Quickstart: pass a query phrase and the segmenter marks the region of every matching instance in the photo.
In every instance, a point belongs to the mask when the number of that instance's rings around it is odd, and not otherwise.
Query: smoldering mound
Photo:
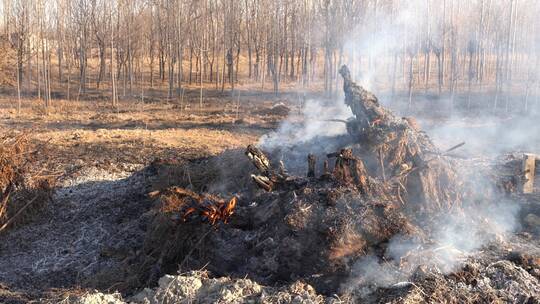
[[[516,215],[519,210],[512,200],[500,200],[499,190],[483,177],[483,172],[467,166],[461,161],[445,156],[411,120],[397,117],[379,104],[375,96],[354,83],[343,69],[345,101],[354,116],[344,122],[345,131],[332,135],[314,132],[308,121],[300,125],[308,136],[286,140],[283,145],[278,145],[279,133],[292,127],[286,126],[261,141],[270,161],[267,169],[260,171],[250,164],[243,151],[229,151],[222,155],[190,164],[186,170],[192,173],[180,179],[176,185],[198,191],[209,191],[224,197],[236,196],[238,200],[234,214],[227,220],[211,225],[203,213],[185,217],[185,202],[193,199],[212,207],[218,198],[208,195],[199,196],[186,191],[162,190],[156,194],[156,207],[148,216],[150,220],[142,251],[128,265],[130,279],[135,282],[155,283],[162,274],[203,268],[217,276],[248,277],[262,284],[272,285],[302,280],[314,286],[318,292],[326,294],[351,294],[358,299],[366,298],[381,288],[387,288],[417,275],[420,268],[437,269],[438,273],[448,274],[459,270],[467,256],[491,241],[499,239],[517,227]],[[272,182],[271,191],[259,190],[249,176],[260,176]],[[308,152],[318,158],[315,177],[306,177]],[[323,161],[332,151],[331,168],[324,173]],[[281,168],[280,160],[288,171]]]

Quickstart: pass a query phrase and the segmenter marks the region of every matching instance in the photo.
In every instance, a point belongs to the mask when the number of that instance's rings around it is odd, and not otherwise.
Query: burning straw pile
[[[395,265],[375,273],[399,272],[400,265],[409,269],[409,276],[420,263],[433,264],[435,260],[448,258],[456,249],[430,239],[434,226],[429,224],[451,211],[460,211],[467,191],[458,177],[454,162],[436,148],[426,134],[420,131],[412,119],[397,117],[381,106],[375,96],[352,82],[348,69],[344,66],[340,71],[344,81],[345,101],[355,116],[346,121],[348,137],[341,149],[322,155],[306,154],[306,174],[302,176],[289,174],[284,162],[254,146],[249,146],[245,153],[254,166],[243,169],[246,176],[251,175],[253,182],[260,190],[246,189],[234,194],[239,198],[227,202],[211,195],[199,195],[187,190],[174,187],[159,194],[160,208],[155,210],[146,237],[144,248],[139,257],[137,272],[138,282],[154,282],[164,273],[204,268],[218,276],[247,276],[263,285],[302,280],[314,286],[319,293],[330,294],[347,291],[359,281],[369,284],[379,280],[370,280],[370,270],[382,269],[378,261],[371,265],[367,257],[385,260],[384,264]],[[407,251],[421,249],[422,254],[416,256]],[[395,255],[396,248],[401,248],[401,254]],[[344,143],[342,137],[335,142]]]
[[[45,201],[49,198],[50,192],[50,181],[46,178],[36,176],[32,176],[30,168],[33,162],[33,158],[37,151],[29,142],[25,134],[20,135],[6,134],[0,137],[0,231],[4,230],[9,227],[18,225],[26,221],[36,214]]]

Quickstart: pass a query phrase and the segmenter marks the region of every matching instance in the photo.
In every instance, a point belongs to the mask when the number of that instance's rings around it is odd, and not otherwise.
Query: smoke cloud
[[[280,147],[290,147],[307,143],[318,137],[329,137],[346,134],[345,123],[330,121],[328,120],[340,119],[345,120],[353,115],[350,110],[342,101],[327,101],[310,99],[305,103],[299,114],[292,114],[284,121],[280,125],[277,130],[261,137],[258,144],[262,149],[273,150]]]
[[[310,152],[320,159],[325,158],[327,153],[335,152],[348,142],[348,137],[345,123],[331,120],[345,120],[353,115],[350,109],[342,102],[343,98],[341,97],[334,100],[311,99],[306,101],[299,113],[291,113],[288,118],[281,123],[277,130],[261,137],[257,145],[264,150],[273,154],[275,158],[283,161],[287,169],[292,173],[303,175],[307,169],[306,155]],[[317,162],[319,166],[322,166],[321,162]]]
[[[443,123],[427,117],[418,119],[421,126],[441,148],[446,148],[457,142],[465,142],[466,145],[452,154],[467,158],[480,157],[497,157],[508,153],[527,152],[531,153],[540,151],[540,125],[534,122],[534,118],[521,116],[501,118],[491,116],[487,116],[466,117],[455,114],[453,118],[448,119]]]
[[[380,287],[390,287],[413,283],[408,282],[419,266],[425,266],[445,274],[459,270],[468,257],[491,242],[501,241],[509,234],[519,228],[517,217],[519,206],[513,202],[507,201],[496,202],[490,201],[478,206],[469,206],[459,212],[447,214],[440,214],[425,230],[430,231],[429,242],[404,236],[397,236],[390,240],[383,259],[373,255],[367,256],[359,260],[353,265],[349,279],[342,285],[341,290],[346,293],[353,293],[358,296],[365,297]]]
[[[421,35],[425,33],[426,26],[419,22],[428,12],[428,8],[425,1],[402,1],[396,3],[397,7],[394,12],[377,11],[366,15],[365,23],[372,26],[360,25],[354,30],[344,45],[345,52],[350,55],[349,65],[351,65],[352,76],[357,79],[358,84],[371,91],[378,93],[379,89],[377,78],[381,78],[386,82],[391,78],[391,74],[398,72],[387,69],[383,69],[381,63],[384,61],[387,65],[389,59],[393,59],[394,54],[410,51],[417,51],[419,47],[418,42]]]

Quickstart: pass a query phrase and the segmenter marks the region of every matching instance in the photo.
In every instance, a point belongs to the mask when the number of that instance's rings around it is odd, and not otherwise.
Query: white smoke
[[[455,152],[454,154],[466,157],[494,157],[510,153],[523,152],[531,153],[540,152],[540,125],[535,123],[533,118],[523,117],[514,117],[500,118],[491,116],[477,117],[459,117],[456,113],[453,118],[443,122],[427,118],[418,120],[423,129],[427,131],[428,135],[442,148],[446,148],[457,142],[464,142],[467,144]]]
[[[273,155],[274,159],[283,161],[286,168],[290,173],[301,175],[305,174],[307,169],[307,162],[306,158],[309,153],[315,155],[317,159],[326,159],[326,154],[337,151],[346,144],[347,132],[344,121],[352,116],[352,111],[343,103],[343,97],[338,97],[334,100],[307,100],[298,113],[291,113],[280,125],[277,130],[261,137],[258,143],[259,147]],[[317,172],[322,169],[322,160],[317,163]],[[330,121],[332,120],[344,120],[342,121]]]
[[[277,130],[261,137],[259,140],[258,146],[265,150],[270,151],[280,148],[303,144],[312,140],[317,137],[330,137],[345,134],[346,130],[345,124],[341,122],[328,121],[334,119],[340,119],[345,120],[353,115],[352,113],[342,100],[342,98],[338,98],[337,101],[333,102],[318,100],[307,100],[299,114],[294,113],[290,114],[288,118],[281,123]]]
[[[358,84],[371,91],[378,93],[378,84],[376,79],[380,77],[386,82],[391,78],[390,76],[393,72],[384,67],[383,63],[388,64],[392,59],[393,53],[402,53],[411,48],[418,48],[421,37],[426,31],[426,25],[419,22],[428,12],[428,8],[425,1],[418,0],[416,1],[402,1],[395,3],[396,7],[393,12],[382,11],[380,10],[371,14],[366,14],[366,20],[354,30],[344,45],[345,53],[350,54],[349,63],[353,77],[357,80]]]
[[[517,218],[519,210],[519,205],[511,201],[491,201],[479,205],[464,207],[464,209],[453,213],[439,214],[436,219],[427,226],[425,230],[430,232],[428,241],[404,236],[396,236],[388,242],[388,246],[382,259],[372,255],[360,259],[353,265],[349,279],[342,285],[341,290],[347,293],[352,293],[363,298],[380,287],[390,287],[409,282],[410,278],[419,266],[426,266],[435,271],[446,274],[459,270],[465,261],[489,243],[504,241],[505,237],[520,227]]]

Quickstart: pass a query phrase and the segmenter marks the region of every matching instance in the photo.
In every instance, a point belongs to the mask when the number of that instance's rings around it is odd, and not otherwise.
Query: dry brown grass
[[[0,129],[27,130],[30,141],[47,142],[57,153],[57,162],[63,166],[76,164],[80,158],[85,162],[126,163],[146,164],[156,158],[176,158],[182,160],[214,155],[226,150],[245,146],[256,141],[263,133],[276,126],[281,117],[277,115],[266,116],[254,113],[260,109],[269,108],[275,103],[271,100],[260,100],[256,102],[249,99],[244,100],[237,113],[234,98],[209,98],[202,109],[198,109],[198,100],[190,97],[181,108],[175,103],[163,101],[143,103],[135,99],[122,101],[117,109],[111,108],[106,100],[84,101],[54,100],[47,116],[43,110],[43,102],[36,99],[25,99],[20,114],[16,109],[16,100],[7,98],[0,99]]]
[[[44,205],[48,201],[53,180],[50,176],[41,176],[33,170],[32,165],[38,152],[41,148],[30,143],[27,133],[19,134],[8,133],[0,137],[0,218],[0,232],[6,229],[26,222],[39,212]]]

